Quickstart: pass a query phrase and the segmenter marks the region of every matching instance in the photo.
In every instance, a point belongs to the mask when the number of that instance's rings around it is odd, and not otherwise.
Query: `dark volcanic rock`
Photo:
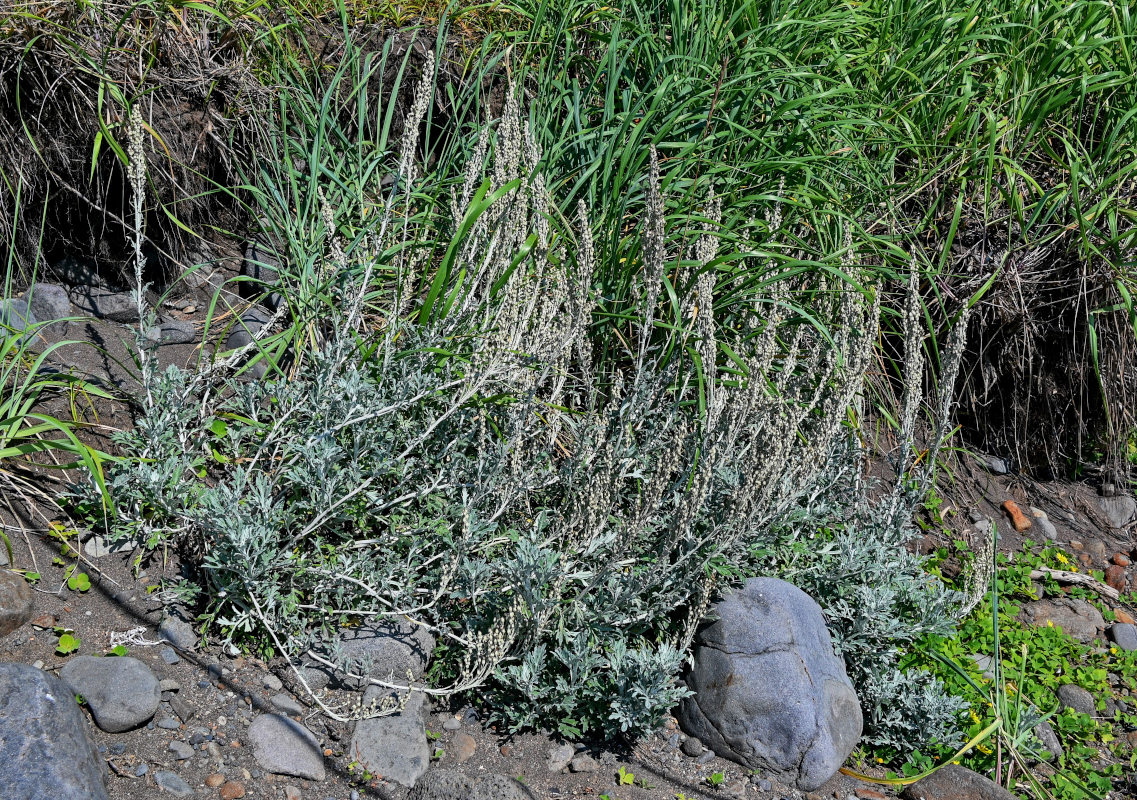
[[[0,796],[22,800],[109,800],[104,784],[103,763],[88,735],[85,720],[69,689],[62,681],[31,666],[20,664],[0,664]]]

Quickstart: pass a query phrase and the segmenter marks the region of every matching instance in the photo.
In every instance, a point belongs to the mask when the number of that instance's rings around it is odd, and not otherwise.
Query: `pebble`
[[[276,710],[289,716],[301,716],[304,712],[304,708],[294,699],[288,695],[283,693],[278,693],[271,698],[270,702]]]
[[[176,665],[182,660],[172,648],[167,647],[162,649],[160,653],[162,660],[169,665]]]
[[[216,788],[222,785],[226,780],[224,775],[219,773],[213,773],[206,777],[204,782],[207,787],[212,788]]]
[[[194,791],[187,782],[175,773],[168,771],[157,771],[154,775],[155,781],[160,788],[167,792],[180,797],[193,797]]]
[[[197,645],[198,637],[189,623],[175,617],[167,617],[158,627],[159,638],[182,650],[191,650]]]
[[[222,800],[236,800],[245,796],[246,790],[242,783],[234,781],[229,781],[220,787],[219,794]]]
[[[1112,560],[1114,564],[1125,568],[1131,564],[1131,559],[1126,555],[1122,553],[1117,553],[1113,556]]]
[[[696,759],[696,763],[700,764],[704,764],[708,763],[716,757],[714,751],[708,749],[701,755]]]
[[[681,749],[684,754],[693,758],[700,756],[703,752],[703,745],[699,740],[693,737],[691,737],[682,743]]]
[[[149,772],[149,765],[145,763],[141,763],[135,769],[134,773],[136,777],[141,777],[145,775]]]
[[[503,745],[498,749],[502,756],[507,757],[511,756],[512,748],[508,745]]]
[[[460,729],[462,725],[461,721],[453,717],[448,717],[443,724],[443,729],[449,731],[456,731]]]
[[[1137,626],[1125,623],[1117,623],[1110,626],[1108,630],[1108,635],[1117,645],[1121,649],[1127,651],[1137,651]]]
[[[292,785],[286,785],[284,788],[284,794],[285,800],[302,800],[301,790],[297,787]],[[355,794],[354,790],[352,794]]]
[[[173,752],[178,760],[186,760],[193,757],[194,751],[192,746],[184,742],[176,740],[169,742],[168,749]]]
[[[451,748],[455,758],[458,763],[463,763],[469,760],[474,754],[476,750],[476,742],[473,737],[468,734],[463,732],[459,732],[454,737]]]
[[[546,765],[549,772],[558,772],[568,766],[575,754],[575,749],[570,744],[565,744],[557,747],[549,751]]]
[[[268,672],[262,679],[262,684],[264,688],[271,691],[278,692],[283,688],[283,683],[278,677]]]
[[[166,717],[157,722],[157,727],[166,730],[176,730],[180,728],[181,723],[170,717]]]
[[[599,763],[588,754],[577,754],[571,761],[569,765],[571,771],[575,773],[594,773],[599,771],[600,767]]]
[[[125,751],[126,747],[125,743],[118,742],[110,746],[110,752],[115,755],[122,755]]]
[[[173,679],[162,679],[159,683],[159,687],[162,692],[179,692],[182,688],[180,683]]]

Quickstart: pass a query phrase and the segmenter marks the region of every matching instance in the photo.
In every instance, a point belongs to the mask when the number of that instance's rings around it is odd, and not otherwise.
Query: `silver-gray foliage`
[[[881,529],[876,537],[803,540],[786,515],[822,513],[809,504],[827,497],[826,456],[840,439],[845,410],[859,396],[878,330],[879,292],[831,291],[824,277],[805,286],[818,299],[812,313],[834,325],[831,338],[786,316],[789,286],[775,283],[773,301],[750,309],[746,330],[715,326],[718,201],[710,195],[704,216],[711,228],[697,233],[677,284],[695,289],[680,301],[679,326],[653,324],[670,250],[656,153],[646,179],[639,317],[622,356],[595,370],[589,329],[595,309],[594,252],[586,208],[577,209],[578,230],[553,235],[539,152],[516,100],[510,100],[494,137],[480,136],[452,208],[454,238],[442,278],[429,271],[411,246],[433,235],[410,209],[412,194],[392,194],[352,247],[343,246],[332,202],[321,197],[322,252],[312,255],[322,305],[281,274],[282,303],[262,336],[291,312],[310,346],[272,380],[250,382],[230,377],[252,346],[196,373],[172,368],[147,379],[147,400],[135,428],[117,439],[125,458],[111,466],[115,535],[140,537],[153,548],[176,546],[196,561],[198,587],[215,633],[297,659],[328,660],[315,645],[360,618],[397,617],[425,626],[440,644],[430,694],[441,695],[482,687],[508,726],[557,726],[564,734],[630,735],[653,729],[686,692],[675,679],[719,576],[736,577],[755,564],[756,542],[777,553],[804,548],[802,563],[779,558],[765,564],[821,586],[823,576],[844,582],[818,598],[831,612],[848,660],[880,655],[863,673],[872,698],[900,697],[885,680],[911,624],[935,627],[935,607],[891,630],[876,625],[863,641],[855,636],[857,605],[896,611],[905,592],[930,591],[916,563],[897,554],[903,538]],[[332,708],[313,691],[311,699],[333,717],[366,716],[393,708]],[[666,353],[691,351],[702,366],[700,385]],[[735,365],[720,371],[717,336],[728,335]],[[406,675],[369,681],[406,693]],[[405,181],[422,180],[404,163]]]

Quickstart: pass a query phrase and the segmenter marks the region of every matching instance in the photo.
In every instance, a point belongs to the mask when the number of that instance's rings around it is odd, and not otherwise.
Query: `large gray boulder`
[[[719,755],[749,767],[775,773],[784,781],[808,792],[819,787],[835,774],[860,739],[863,721],[859,703],[841,659],[836,656],[819,605],[797,587],[775,578],[752,578],[716,606],[714,613],[719,619],[699,632],[695,642],[694,665],[686,677],[694,695],[681,702],[679,718],[685,730]]]
[[[401,712],[390,715],[360,720],[356,725],[351,744],[351,758],[366,770],[406,787],[414,787],[419,778],[426,772],[430,762],[430,751],[425,732],[425,718],[424,697],[421,692],[412,692]],[[382,698],[385,692],[374,685],[365,692],[363,700],[365,706]]]
[[[110,657],[74,656],[60,671],[60,676],[74,694],[81,695],[85,700],[99,728],[110,733],[122,732],[142,725],[153,717],[159,705],[161,693],[158,679],[144,663],[131,657]]]
[[[20,664],[0,664],[0,795],[23,800],[109,800],[104,784],[104,766],[87,731],[86,723],[72,694],[62,681],[31,666]]]

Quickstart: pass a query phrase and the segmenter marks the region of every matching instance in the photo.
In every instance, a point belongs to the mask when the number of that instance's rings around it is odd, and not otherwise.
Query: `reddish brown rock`
[[[1127,583],[1127,578],[1124,567],[1114,564],[1107,568],[1105,572],[1105,580],[1108,585],[1119,591],[1124,591]]]
[[[210,788],[216,788],[222,785],[225,781],[225,776],[219,773],[215,773],[205,777],[205,785]]]
[[[1135,620],[1133,616],[1123,609],[1116,609],[1114,613],[1117,621],[1126,624],[1135,624]]]
[[[476,741],[469,734],[462,732],[458,732],[454,737],[451,748],[454,756],[458,763],[463,763],[469,760],[474,755],[476,748]]]
[[[1007,512],[1016,531],[1023,532],[1031,528],[1032,524],[1031,520],[1022,511],[1015,501],[1008,500],[1003,503],[1003,509]]]
[[[1112,560],[1114,564],[1122,567],[1126,567],[1130,565],[1131,561],[1129,557],[1122,553],[1117,553],[1113,556]]]
[[[856,796],[862,800],[888,800],[887,795],[875,790],[867,788],[857,788],[855,792]]]
[[[234,781],[229,781],[220,787],[219,794],[222,800],[237,800],[244,797],[246,792],[244,785],[242,783]]]

